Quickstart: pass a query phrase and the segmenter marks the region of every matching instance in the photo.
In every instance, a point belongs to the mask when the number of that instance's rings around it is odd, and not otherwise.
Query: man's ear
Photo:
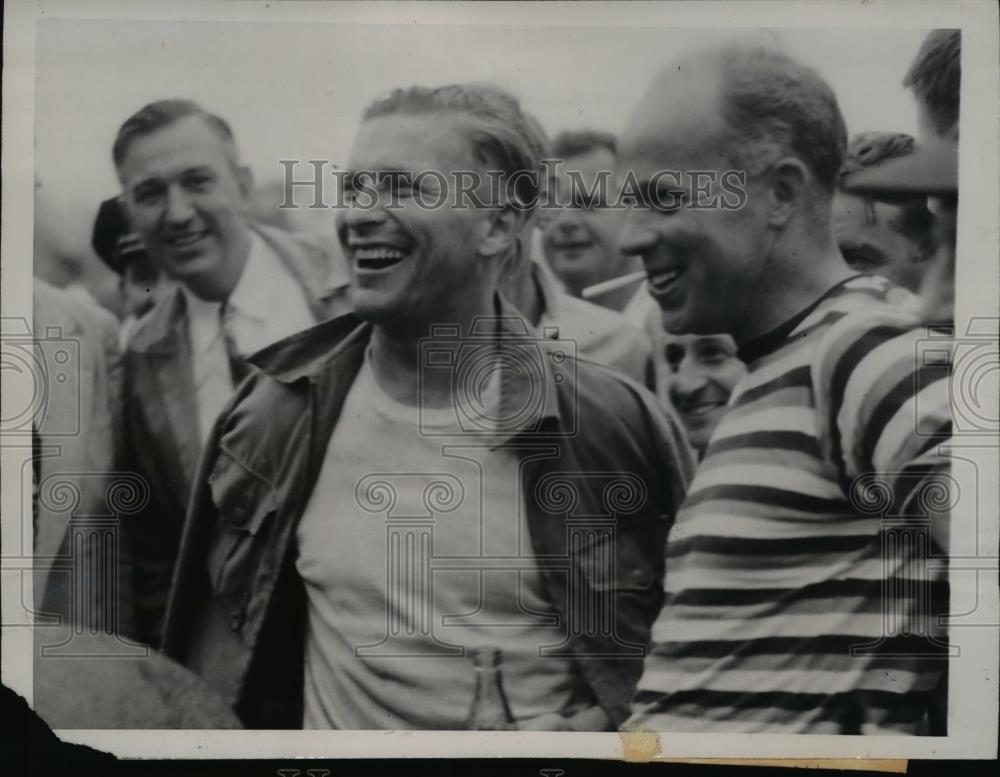
[[[523,209],[507,204],[488,211],[484,223],[477,253],[485,257],[489,257],[503,254],[516,243],[527,222],[528,212]]]
[[[794,157],[786,157],[779,160],[773,165],[769,174],[770,182],[768,209],[768,224],[779,227],[785,226],[798,210],[805,207],[806,194],[814,179],[808,167],[800,160]]]

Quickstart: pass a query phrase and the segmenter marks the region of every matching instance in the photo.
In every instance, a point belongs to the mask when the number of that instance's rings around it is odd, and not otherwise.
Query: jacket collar
[[[524,433],[539,433],[551,422],[563,426],[556,381],[565,381],[567,370],[574,370],[558,342],[539,338],[521,314],[498,294],[495,298],[496,317],[475,322],[465,342],[469,345],[495,343],[501,373],[499,418],[496,426],[479,434],[473,429],[467,431],[474,437],[486,437],[498,445]],[[354,380],[360,363],[355,359],[358,347],[367,347],[373,327],[352,313],[335,318],[285,339],[255,354],[249,361],[278,382],[291,384],[304,379],[314,386],[330,386],[332,381]],[[448,337],[447,332],[433,336]],[[352,370],[343,369],[350,363]]]

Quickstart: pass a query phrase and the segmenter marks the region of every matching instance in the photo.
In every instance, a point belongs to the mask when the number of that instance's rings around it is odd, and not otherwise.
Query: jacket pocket
[[[275,518],[279,505],[274,488],[270,483],[251,471],[230,454],[222,449],[208,480],[218,517],[215,535],[208,555],[209,575],[214,592],[230,614],[233,627],[237,629],[242,625],[249,604],[262,580],[269,577],[264,569],[268,531]]]

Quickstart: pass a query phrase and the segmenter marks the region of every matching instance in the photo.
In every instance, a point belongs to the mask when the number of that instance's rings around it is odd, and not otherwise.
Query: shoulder
[[[620,314],[565,294],[559,294],[555,315],[548,318],[558,326],[558,338],[573,342],[579,356],[591,359],[622,371],[634,379],[645,380],[652,378],[653,345],[649,335],[632,325]]]
[[[334,240],[324,240],[320,236],[304,232],[292,232],[267,225],[255,223],[252,228],[267,244],[290,260],[306,261],[316,270],[320,270],[322,278],[333,288],[344,284],[349,281],[346,264],[339,244]]]
[[[629,321],[624,315],[563,292],[556,292],[557,304],[557,317],[561,325],[574,331],[584,331],[596,335],[632,341],[638,344],[646,344],[646,338],[643,332]]]
[[[828,384],[828,380],[836,375],[846,376],[867,356],[877,350],[880,355],[880,364],[887,369],[896,362],[912,362],[916,357],[916,343],[929,332],[920,317],[919,299],[914,295],[890,284],[883,279],[872,277],[850,284],[822,310],[816,312],[823,315],[813,356],[813,366],[820,386]]]
[[[588,445],[601,450],[600,457],[610,457],[616,468],[646,473],[671,484],[672,493],[679,498],[684,492],[693,474],[695,463],[681,423],[672,409],[662,403],[646,387],[617,370],[585,358],[568,358],[555,370],[554,377],[560,397],[565,426],[575,432],[577,445]],[[566,417],[573,419],[567,425]]]
[[[69,293],[36,278],[33,285],[34,310],[33,315],[36,329],[53,326],[71,329],[93,336],[103,336],[109,331],[116,331],[118,323],[115,316],[95,302],[91,303],[76,294]]]
[[[655,396],[644,386],[616,369],[581,355],[565,359],[556,369],[554,376],[557,385],[570,401],[574,402],[580,417],[589,428],[605,427],[612,436],[619,430],[640,434],[647,428],[650,418],[663,419],[666,413]],[[554,345],[559,341],[547,341]]]

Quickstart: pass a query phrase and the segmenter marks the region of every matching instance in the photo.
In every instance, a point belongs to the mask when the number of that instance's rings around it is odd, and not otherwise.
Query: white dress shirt
[[[258,235],[252,232],[249,254],[242,274],[227,302],[226,325],[240,355],[248,356],[275,342],[316,323],[304,291],[283,261]],[[187,301],[193,372],[197,400],[199,428],[202,442],[206,440],[220,412],[234,390],[222,326],[221,303],[202,300],[182,285]]]

